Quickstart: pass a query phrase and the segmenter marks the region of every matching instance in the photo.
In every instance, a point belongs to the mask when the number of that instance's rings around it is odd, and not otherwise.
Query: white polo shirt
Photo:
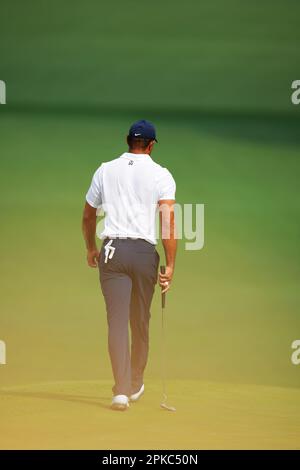
[[[88,204],[95,208],[101,207],[105,211],[104,229],[99,238],[111,237],[138,238],[144,239],[156,245],[156,215],[158,200],[175,200],[176,184],[170,172],[153,161],[149,154],[135,154],[127,152],[116,159],[102,164],[96,171],[86,197]]]

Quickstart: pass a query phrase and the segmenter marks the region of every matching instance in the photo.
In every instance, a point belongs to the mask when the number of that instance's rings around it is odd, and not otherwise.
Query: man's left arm
[[[98,266],[99,252],[96,243],[96,215],[97,209],[93,207],[86,202],[83,213],[82,224],[82,230],[87,250],[87,261],[89,266],[95,268]]]
[[[99,252],[96,243],[96,225],[97,209],[102,203],[101,179],[102,177],[103,165],[101,165],[96,171],[93,176],[91,184],[89,189],[86,195],[86,202],[83,213],[82,226],[82,230],[87,250],[87,261],[89,266],[94,268],[98,266]]]
[[[87,251],[87,259],[88,265],[92,268],[96,268],[98,265],[99,251],[96,244],[96,236],[97,208],[90,206],[88,202],[86,202],[84,207],[82,221],[82,231],[84,238]]]

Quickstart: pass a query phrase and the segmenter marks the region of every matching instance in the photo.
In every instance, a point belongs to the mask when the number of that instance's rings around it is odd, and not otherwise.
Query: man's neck
[[[136,149],[128,149],[128,152],[133,154],[137,154],[150,155],[149,151]]]

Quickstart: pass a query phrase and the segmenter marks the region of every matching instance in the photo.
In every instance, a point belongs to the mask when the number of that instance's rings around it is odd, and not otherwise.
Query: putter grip
[[[165,308],[165,303],[166,293],[162,293],[161,296],[161,304],[162,308]],[[161,274],[165,274],[165,266],[160,266],[160,270]]]

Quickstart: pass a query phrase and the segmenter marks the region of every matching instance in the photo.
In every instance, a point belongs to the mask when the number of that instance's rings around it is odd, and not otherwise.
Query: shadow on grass
[[[62,105],[58,103],[25,103],[11,105],[1,109],[2,115],[9,114],[19,115],[26,114],[41,116],[63,116],[67,119],[97,118],[101,117],[112,119],[121,117],[127,120],[128,124],[135,119],[139,119],[144,116],[158,124],[162,121],[178,125],[182,128],[192,129],[198,133],[207,132],[214,137],[218,137],[249,142],[256,142],[268,145],[274,145],[300,147],[300,135],[299,131],[300,115],[294,108],[289,111],[279,111],[263,109],[218,109],[185,107],[164,107],[158,108],[154,107],[115,105],[86,105],[70,104]]]
[[[100,407],[104,409],[110,409],[110,405],[97,400],[104,400],[109,403],[109,397],[87,397],[80,395],[75,395],[59,393],[47,392],[32,392],[10,391],[0,391],[0,397],[5,396],[25,398],[33,398],[45,400],[56,400],[75,403],[79,404],[83,404],[96,407]]]

